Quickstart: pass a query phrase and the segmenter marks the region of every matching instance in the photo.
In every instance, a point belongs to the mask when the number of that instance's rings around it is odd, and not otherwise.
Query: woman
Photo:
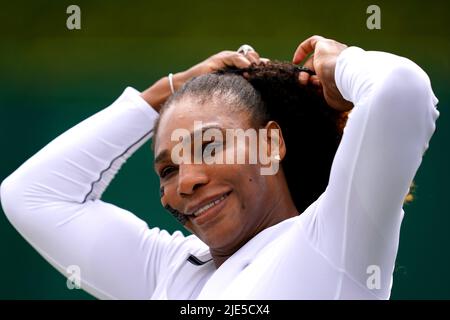
[[[402,204],[435,128],[435,122],[439,114],[428,77],[416,64],[404,58],[381,52],[369,52],[314,35],[300,44],[292,61],[297,64],[313,53],[304,66],[313,71],[261,60],[256,52],[223,52],[170,79],[164,78],[141,94],[129,87],[112,105],[63,134],[30,159],[1,184],[1,199],[4,210],[10,221],[31,245],[62,273],[72,264],[80,267],[82,288],[99,298],[158,299],[389,299],[403,213]],[[154,135],[155,169],[161,178],[161,203],[195,235],[185,237],[179,231],[171,235],[156,228],[149,229],[145,223],[127,211],[100,200],[101,195],[127,157]],[[194,122],[201,120],[203,128],[230,129],[265,129],[278,133],[277,150],[271,150],[273,135],[257,136],[267,155],[280,162],[282,168],[271,175],[261,175],[261,164],[217,164],[177,162],[172,155],[178,141],[171,139],[175,130],[182,129],[194,135]],[[341,139],[340,125],[347,111],[351,112]],[[246,147],[246,145],[228,145],[229,141],[221,141],[224,149]],[[296,115],[283,114],[283,105]],[[177,92],[168,100],[171,86]]]

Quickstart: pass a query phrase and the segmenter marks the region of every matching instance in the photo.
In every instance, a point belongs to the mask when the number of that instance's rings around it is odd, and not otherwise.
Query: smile
[[[187,214],[189,218],[194,224],[198,226],[202,226],[209,223],[214,220],[218,215],[224,209],[227,204],[228,197],[233,191],[229,191],[218,195],[207,202],[203,204],[203,202],[200,207],[196,207],[188,214]]]
[[[222,195],[219,199],[213,200],[207,204],[203,206],[194,212],[193,211],[193,215],[196,217],[199,216],[210,208],[211,208],[217,205],[225,199],[229,194],[229,193]]]

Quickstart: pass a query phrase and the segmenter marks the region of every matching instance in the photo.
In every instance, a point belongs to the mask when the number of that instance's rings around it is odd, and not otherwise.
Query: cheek
[[[240,210],[245,210],[252,207],[256,205],[258,201],[261,201],[261,185],[264,181],[261,181],[260,169],[259,165],[230,165],[227,171],[224,175],[232,183],[237,199],[239,203]]]
[[[246,186],[246,190],[248,190],[248,204],[257,207],[264,205],[269,197],[274,196],[268,192],[267,185],[268,179],[267,181],[267,176],[261,175],[261,165],[254,165],[248,174],[245,181]]]
[[[160,192],[161,202],[164,208],[179,222],[185,226],[188,221],[188,220],[186,216],[177,210],[170,206],[166,198],[166,202],[163,201],[163,197],[165,197],[166,196],[165,191],[165,187],[163,186],[160,187]]]
[[[168,181],[163,184],[165,185],[160,185],[160,191],[159,189],[160,198],[162,205],[165,206],[168,204],[175,206],[176,196],[176,185],[170,181]]]
[[[164,208],[179,222],[184,225],[185,225],[188,220],[187,217],[180,212],[173,208],[169,205],[166,205]]]
[[[167,198],[170,198],[167,193],[168,188],[164,186],[160,186],[160,198],[162,206],[164,207],[166,206],[169,199]]]

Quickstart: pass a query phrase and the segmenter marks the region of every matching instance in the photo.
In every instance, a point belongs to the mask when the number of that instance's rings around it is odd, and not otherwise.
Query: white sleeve
[[[365,51],[356,47],[350,47],[343,51],[338,58],[335,73],[336,84],[343,97],[354,104],[344,131],[343,137],[334,159],[327,188],[320,198],[310,231],[314,231],[315,245],[334,266],[365,287],[369,272],[379,268],[382,294],[389,296],[392,274],[398,247],[400,227],[403,216],[402,206],[412,181],[420,165],[430,139],[435,129],[435,122],[439,115],[436,108],[437,100],[433,93],[429,78],[421,68],[408,59],[387,53]]]
[[[4,211],[10,222],[35,249],[59,271],[67,276],[67,266],[77,265],[81,270],[81,288],[100,298],[146,299],[150,297],[169,259],[185,246],[188,241],[179,231],[171,235],[157,228],[149,229],[146,223],[129,212],[100,200],[101,195],[127,158],[152,136],[154,123],[158,115],[140,96],[134,88],[128,88],[113,104],[82,122],[55,139],[4,180],[1,186],[1,200]]]

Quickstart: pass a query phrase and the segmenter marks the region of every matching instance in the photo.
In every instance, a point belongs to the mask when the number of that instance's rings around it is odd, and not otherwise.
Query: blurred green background
[[[449,3],[444,1],[274,1],[110,1],[16,1],[0,2],[0,106],[1,150],[0,181],[6,177],[22,163],[55,137],[80,121],[107,106],[129,85],[142,90],[170,72],[180,71],[223,49],[235,50],[243,43],[250,43],[264,56],[274,59],[290,60],[297,45],[309,35],[318,34],[369,50],[386,51],[408,57],[423,67],[430,76],[435,93],[440,100],[439,107],[441,114],[436,131],[416,178],[416,201],[405,207],[406,215],[404,220],[391,299],[450,299],[450,214],[447,203],[450,155],[448,148],[450,123],[447,114],[450,98],[448,87],[450,80]],[[11,226],[4,215],[0,213],[0,273],[2,277],[0,299],[93,299],[81,290],[67,290],[65,279],[38,255]],[[105,193],[104,200],[126,208],[148,222],[150,226],[158,226],[173,231],[179,227],[160,206],[157,180],[152,168],[152,156],[148,142],[130,159]],[[76,3],[81,9],[81,30],[67,30],[66,25],[66,7]],[[381,30],[367,30],[366,25],[366,9],[372,3],[381,7]]]

